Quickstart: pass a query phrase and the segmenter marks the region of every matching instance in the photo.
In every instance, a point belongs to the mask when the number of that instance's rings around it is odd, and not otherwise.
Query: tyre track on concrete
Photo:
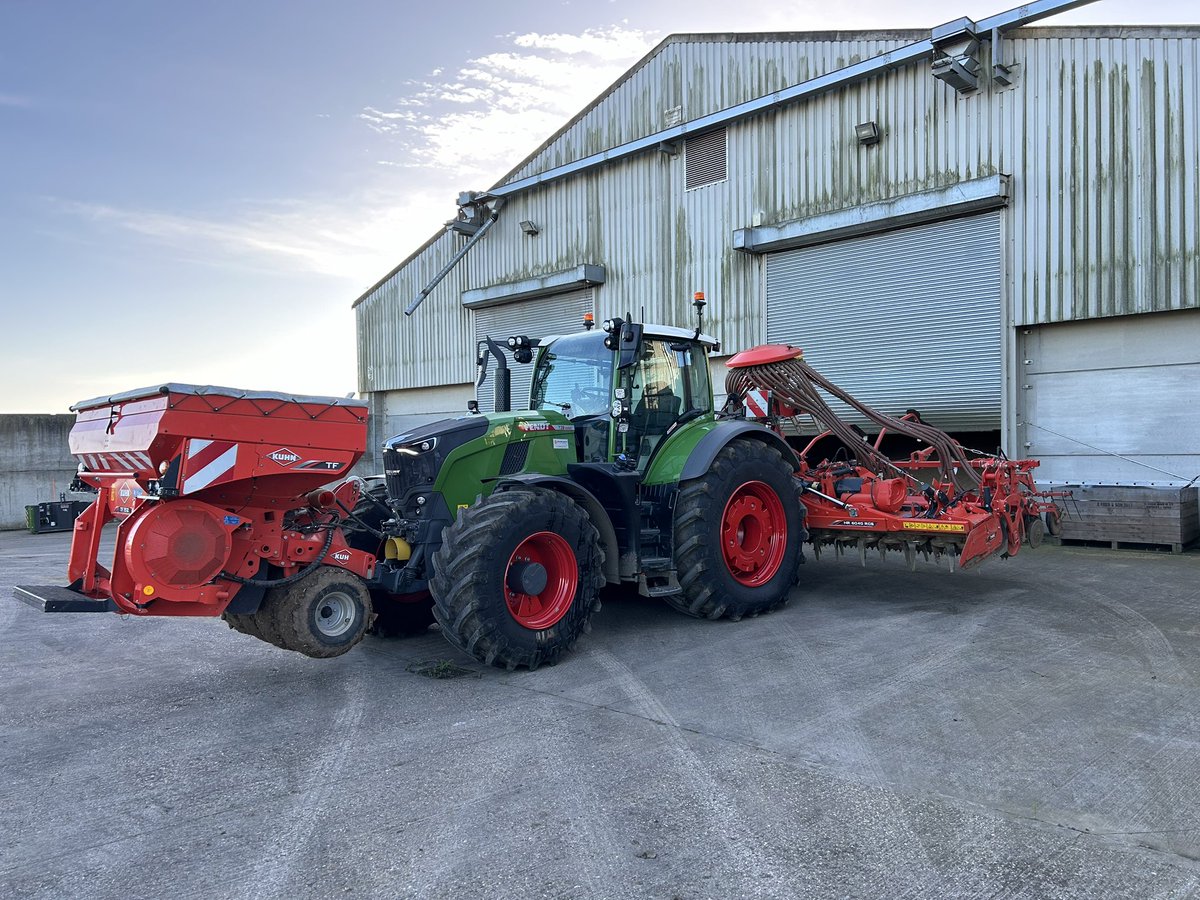
[[[526,793],[526,780],[534,776],[541,783],[562,781],[565,791],[581,789],[572,760],[552,751],[571,745],[561,736],[562,726],[549,725],[541,717],[523,722],[522,730],[535,729],[541,736],[546,752],[540,755],[536,773],[532,775],[526,760],[511,753],[507,740],[472,741],[475,759],[456,758],[453,765],[465,772],[487,772],[488,778],[469,782],[470,790],[466,795],[448,799],[443,812],[449,815],[406,821],[406,825],[435,825],[429,836],[437,839],[408,866],[408,880],[412,887],[403,896],[422,897],[476,896],[480,859],[476,837],[481,828],[490,829],[486,814],[505,808],[504,793]],[[573,804],[567,820],[572,828],[555,831],[570,852],[571,885],[556,876],[556,889],[567,897],[605,896],[606,886],[622,884],[628,875],[628,861],[617,860],[605,849],[623,846],[624,836],[608,826],[599,828],[592,812],[599,804]],[[528,821],[513,819],[508,827],[511,831],[532,826]],[[549,805],[543,817],[550,820],[566,812]],[[508,849],[516,859],[523,849],[518,845]]]
[[[1105,747],[1094,753],[1066,779],[1056,786],[1050,797],[1062,799],[1070,785],[1092,772],[1105,757],[1114,757],[1119,763],[1105,773],[1110,786],[1098,800],[1111,799],[1130,784],[1143,784],[1147,765],[1174,745],[1190,745],[1196,741],[1198,728],[1195,718],[1186,705],[1188,694],[1197,687],[1196,678],[1187,671],[1167,638],[1153,622],[1131,606],[1093,587],[1091,599],[1106,617],[1121,627],[1116,636],[1128,646],[1132,645],[1158,685],[1179,692],[1173,699],[1162,697],[1157,689],[1159,732],[1151,736],[1140,731],[1131,734],[1122,741]],[[1145,800],[1129,807],[1125,812],[1134,818],[1148,806]],[[1148,757],[1145,752],[1150,739],[1158,742]],[[1185,781],[1195,789],[1197,783],[1194,777]],[[1157,772],[1161,774],[1172,770],[1170,764]],[[1180,734],[1189,728],[1191,733]],[[1193,789],[1193,796],[1200,792]]]
[[[1093,588],[1093,600],[1112,617],[1132,631],[1148,666],[1159,681],[1174,684],[1182,684],[1192,688],[1196,688],[1196,680],[1183,666],[1173,647],[1160,629],[1149,619],[1127,604]]]
[[[332,737],[329,746],[309,764],[300,777],[291,809],[282,809],[271,821],[272,836],[260,857],[262,862],[249,874],[243,896],[257,898],[266,898],[295,895],[296,891],[288,886],[292,875],[321,820],[327,801],[337,782],[328,773],[345,771],[344,763],[352,756],[365,706],[362,687],[356,678],[353,693],[340,708],[327,733]]]
[[[965,644],[947,644],[930,650],[926,655],[900,668],[866,698],[856,703],[847,702],[845,707],[831,708],[814,716],[805,722],[806,733],[815,733],[822,725],[858,716],[875,709],[889,705],[893,700],[909,694],[916,686],[939,681],[944,682],[951,676],[957,675],[972,650]],[[996,595],[999,600],[1013,599],[1027,592],[1023,589],[1009,589]],[[795,626],[782,616],[778,619],[791,634],[799,634]],[[819,661],[814,653],[808,650],[808,665],[819,668]],[[980,625],[985,625],[992,610],[981,611]],[[1052,652],[1061,652],[1063,648],[1057,646]],[[821,668],[822,673],[827,672],[827,668]]]
[[[782,878],[781,873],[776,873],[753,837],[756,833],[752,823],[741,814],[736,802],[707,770],[699,755],[689,745],[680,726],[671,713],[645,682],[619,658],[605,648],[598,647],[591,650],[591,656],[613,679],[617,688],[625,691],[640,717],[661,726],[670,751],[684,780],[691,785],[693,795],[706,812],[705,818],[716,824],[722,842],[743,871],[752,881],[757,890],[743,896],[794,896],[790,890],[780,895],[770,881]]]
[[[881,805],[887,810],[896,835],[904,839],[914,852],[912,858],[920,867],[912,872],[913,883],[902,887],[897,884],[897,896],[905,895],[923,897],[960,891],[977,892],[983,889],[983,884],[948,885],[931,859],[925,843],[915,829],[899,796],[889,785],[889,779],[868,741],[854,721],[855,710],[844,710],[838,701],[839,693],[837,685],[806,644],[806,637],[794,624],[782,618],[777,623],[776,636],[785,639],[798,671],[814,687],[813,696],[823,698],[828,708],[822,719],[825,723],[836,722],[843,747],[852,750],[847,758],[859,767],[859,772],[850,771],[845,774],[862,777],[878,791]],[[939,666],[922,664],[921,671],[936,670]],[[788,753],[776,747],[776,752]]]

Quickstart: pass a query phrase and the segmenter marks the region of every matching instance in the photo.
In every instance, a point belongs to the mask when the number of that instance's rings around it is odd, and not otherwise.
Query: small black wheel
[[[433,555],[434,575],[430,583],[435,616],[448,641],[483,662],[512,669],[555,663],[589,626],[591,615],[600,608],[599,591],[604,582],[603,555],[598,532],[585,511],[567,497],[549,490],[523,489],[496,493],[460,513],[456,521],[443,532],[443,546]]]
[[[370,634],[383,638],[410,637],[425,633],[434,620],[432,595],[426,590],[418,594],[396,595],[381,591],[371,591],[371,597],[375,618],[369,629]]]
[[[1046,530],[1051,535],[1057,537],[1061,536],[1062,530],[1061,516],[1058,508],[1046,511],[1045,518]]]
[[[806,538],[804,518],[790,466],[776,449],[758,440],[735,440],[722,449],[705,475],[682,484],[676,505],[674,535],[676,570],[682,592],[664,597],[671,606],[691,616],[717,619],[759,615],[786,603],[801,560],[801,544]]]
[[[332,566],[323,566],[296,583],[268,589],[256,617],[264,640],[311,657],[320,658],[334,657],[345,653],[363,638],[372,616],[371,597],[365,584],[353,574]]]

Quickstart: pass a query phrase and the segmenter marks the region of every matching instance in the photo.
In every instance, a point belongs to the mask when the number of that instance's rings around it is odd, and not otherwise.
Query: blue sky
[[[351,301],[451,217],[458,190],[486,188],[669,33],[932,26],[964,14],[979,18],[1018,4],[1012,1],[945,3],[862,0],[856,4],[632,0],[400,3],[381,0],[208,0],[202,4],[138,0],[0,0],[0,304],[9,341],[0,357],[0,412],[63,412],[76,400],[167,380],[341,395],[356,389]],[[1200,20],[1195,0],[1104,0],[1057,18],[1054,22],[1163,23]]]

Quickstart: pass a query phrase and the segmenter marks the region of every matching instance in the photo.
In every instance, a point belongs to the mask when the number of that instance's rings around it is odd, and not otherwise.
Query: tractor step
[[[44,612],[114,612],[118,609],[111,599],[92,598],[60,585],[16,585],[13,590],[13,597]]]
[[[672,559],[664,558],[643,558],[642,563],[642,571],[638,576],[639,593],[643,596],[652,597],[660,597],[679,593],[681,589],[677,579]]]

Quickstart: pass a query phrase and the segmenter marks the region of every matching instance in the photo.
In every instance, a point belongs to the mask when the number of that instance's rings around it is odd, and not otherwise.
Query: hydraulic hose
[[[263,587],[277,587],[287,585],[298,581],[312,572],[321,564],[327,555],[337,528],[336,522],[327,526],[327,533],[325,541],[318,555],[304,568],[284,578],[268,580],[260,580],[245,578],[223,571],[216,577],[239,584]]]

